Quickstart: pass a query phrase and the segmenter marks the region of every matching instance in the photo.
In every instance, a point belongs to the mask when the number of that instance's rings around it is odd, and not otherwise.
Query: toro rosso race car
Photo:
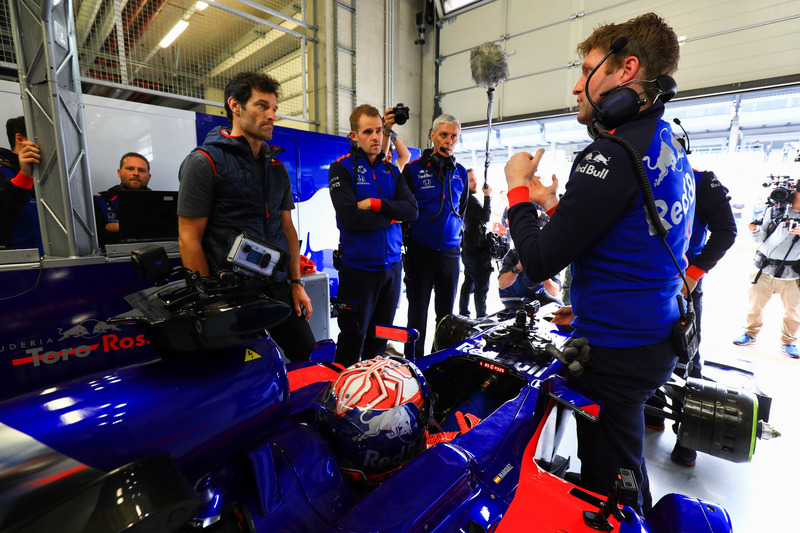
[[[569,417],[602,418],[602,407],[572,390],[563,373],[581,359],[565,360],[565,337],[532,307],[504,312],[479,322],[453,317],[440,324],[435,338],[440,351],[421,358],[379,357],[346,369],[331,362],[335,348],[331,341],[320,341],[310,362],[285,364],[279,349],[266,332],[289,314],[289,307],[244,287],[236,274],[210,281],[171,266],[156,248],[135,261],[157,286],[126,297],[133,309],[108,321],[139,325],[162,358],[90,376],[0,403],[0,531],[82,532],[431,532],[606,531],[669,533],[732,532],[729,514],[719,505],[682,495],[668,494],[643,518],[624,504],[637,490],[626,470],[620,470],[613,494],[607,497],[590,493],[563,478],[569,460],[557,454]],[[681,434],[699,450],[736,461],[749,459],[758,433],[767,433],[768,398],[743,386],[734,391],[703,379],[682,386],[674,382],[668,392],[686,404],[680,414],[663,413],[679,420]],[[405,341],[413,351],[414,329],[378,327],[378,335]],[[179,271],[184,279],[168,282]]]

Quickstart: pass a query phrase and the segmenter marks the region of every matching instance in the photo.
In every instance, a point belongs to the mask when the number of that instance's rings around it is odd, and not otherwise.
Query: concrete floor
[[[766,308],[763,329],[755,345],[744,347],[733,346],[732,340],[740,334],[747,307],[748,274],[753,270],[752,261],[756,246],[744,225],[734,246],[704,281],[705,290],[701,353],[706,360],[732,363],[742,360],[751,362],[759,388],[773,399],[770,421],[782,434],[780,438],[767,441],[758,441],[753,459],[750,463],[734,463],[700,453],[695,467],[687,467],[674,463],[669,456],[675,442],[675,435],[668,424],[665,431],[646,430],[646,454],[654,502],[664,495],[675,492],[719,503],[729,511],[736,533],[746,533],[766,531],[783,532],[800,531],[793,513],[796,501],[793,489],[794,481],[800,478],[800,466],[794,456],[800,449],[800,418],[793,408],[800,382],[800,360],[790,359],[780,351],[780,328],[783,310],[780,300],[776,296]],[[494,277],[486,305],[490,312],[501,307]],[[407,301],[403,293],[395,322],[404,326],[407,314]],[[427,345],[431,345],[434,328],[432,304],[429,319]],[[331,321],[332,338],[336,339],[338,329],[335,319]],[[571,470],[579,469],[577,457],[571,457]],[[572,444],[566,442],[564,446],[568,452]]]

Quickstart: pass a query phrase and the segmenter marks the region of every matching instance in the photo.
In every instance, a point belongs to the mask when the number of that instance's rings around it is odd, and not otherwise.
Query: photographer
[[[397,155],[397,159],[394,163],[402,173],[405,166],[411,159],[411,154],[409,150],[402,140],[393,129],[395,125],[404,125],[408,118],[408,108],[399,104],[394,108],[390,108],[386,110],[384,118],[384,123],[382,131],[383,137],[381,148],[385,160],[391,163],[393,158],[393,152],[396,151]],[[400,112],[402,122],[397,122],[395,116],[396,111]]]
[[[800,225],[800,195],[795,187],[793,192],[779,184],[771,195],[762,221],[755,221],[748,226],[754,239],[760,243],[754,262],[758,270],[753,274],[749,294],[750,305],[743,334],[734,340],[734,344],[742,346],[753,344],[763,324],[762,320],[763,310],[773,294],[779,294],[785,310],[781,333],[781,350],[792,358],[800,358],[800,354],[796,345],[798,328],[800,328],[800,288],[798,288],[798,270],[800,270]]]
[[[487,185],[482,189],[484,197],[483,207],[477,198],[477,181],[473,170],[468,168],[469,190],[469,197],[464,222],[461,257],[464,268],[464,280],[461,287],[459,302],[459,314],[463,316],[469,316],[469,294],[474,294],[476,317],[486,316],[486,301],[492,270],[490,251],[485,225],[491,218],[491,188]]]

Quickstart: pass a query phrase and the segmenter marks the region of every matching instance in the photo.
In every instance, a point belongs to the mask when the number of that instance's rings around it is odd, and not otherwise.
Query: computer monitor
[[[118,191],[117,196],[117,213],[119,222],[120,242],[139,242],[161,240],[177,240],[178,236],[177,209],[177,201],[178,193],[174,191]]]

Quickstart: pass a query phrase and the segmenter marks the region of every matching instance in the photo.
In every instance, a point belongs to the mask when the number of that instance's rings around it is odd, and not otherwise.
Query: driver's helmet
[[[319,433],[331,443],[343,474],[357,482],[373,485],[380,483],[425,449],[428,423],[432,410],[430,393],[423,375],[413,364],[402,358],[380,356],[351,365],[325,388],[317,399],[317,426]]]

